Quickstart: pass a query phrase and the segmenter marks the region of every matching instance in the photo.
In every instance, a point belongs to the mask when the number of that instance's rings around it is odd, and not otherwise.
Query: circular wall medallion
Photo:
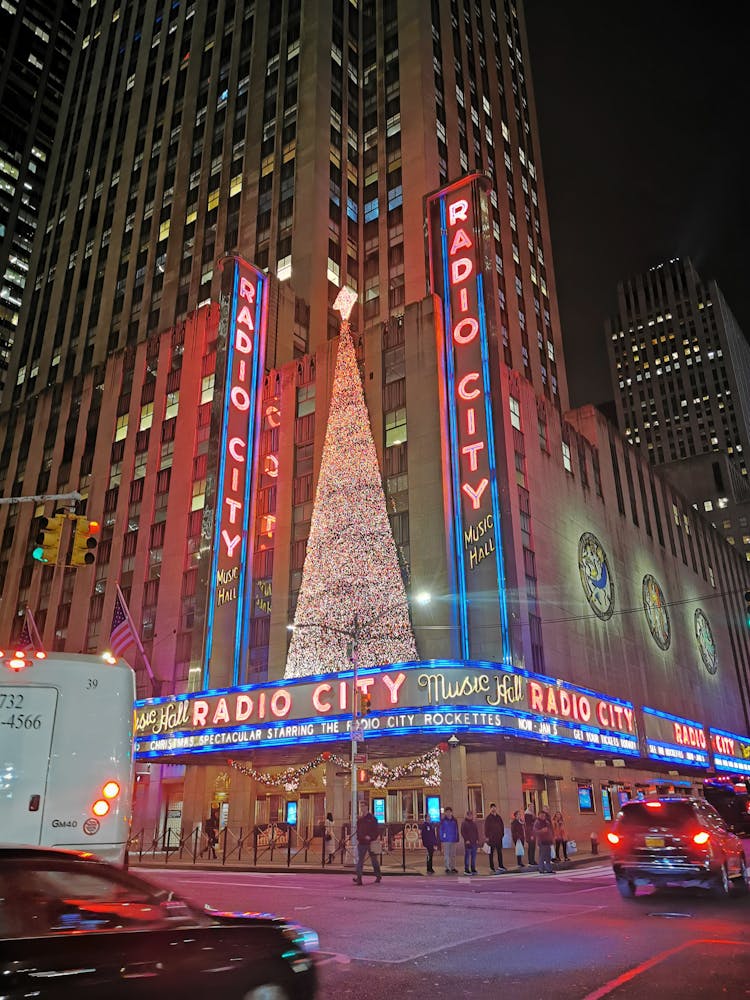
[[[718,668],[716,647],[710,624],[704,612],[700,609],[696,609],[694,619],[695,636],[703,663],[707,671],[711,674],[716,674]]]
[[[669,648],[671,640],[671,629],[669,616],[664,595],[660,585],[651,574],[646,574],[643,579],[642,586],[642,595],[643,605],[651,635],[659,647],[665,651]]]
[[[588,602],[595,614],[602,620],[607,620],[612,616],[614,603],[614,590],[609,566],[605,551],[596,536],[588,531],[580,536],[578,547],[578,568],[583,589]]]

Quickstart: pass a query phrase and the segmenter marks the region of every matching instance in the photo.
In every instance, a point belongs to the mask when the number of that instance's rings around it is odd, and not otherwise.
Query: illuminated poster
[[[685,719],[649,708],[643,707],[644,732],[647,755],[653,759],[680,764],[703,767],[708,766],[709,760],[706,733],[701,723]]]
[[[750,773],[750,736],[743,736],[715,728],[709,728],[709,738],[714,766],[717,772],[734,772],[744,774]]]
[[[493,416],[490,376],[490,345],[485,298],[484,245],[488,219],[489,179],[473,174],[427,197],[431,291],[441,300],[437,334],[441,385],[444,498],[450,564],[457,597],[456,615],[461,657],[487,655],[487,643],[492,643],[504,662],[510,662]]]
[[[204,684],[238,683],[246,662],[249,644],[248,613],[248,570],[252,563],[252,538],[249,528],[254,522],[254,485],[260,426],[261,383],[264,373],[268,278],[239,257],[232,257],[223,273],[231,279],[227,308],[223,310],[218,342],[224,345],[225,374],[214,503],[213,545],[204,649]]]

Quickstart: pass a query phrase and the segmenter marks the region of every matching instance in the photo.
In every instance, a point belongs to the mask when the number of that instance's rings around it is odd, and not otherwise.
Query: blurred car
[[[707,801],[717,810],[732,831],[741,836],[750,837],[750,797],[746,781],[715,781],[705,782],[703,791]]]
[[[96,1000],[122,998],[216,997],[249,1000],[306,1000],[315,996],[316,974],[313,954],[318,948],[317,933],[270,914],[222,912],[198,909],[174,893],[83,853],[31,847],[0,846],[0,988],[3,998],[74,998]]]
[[[614,872],[620,894],[626,898],[634,897],[638,885],[701,887],[711,889],[716,896],[729,896],[733,881],[738,892],[748,892],[748,872],[742,842],[732,833],[715,809],[703,799],[680,797],[661,797],[652,799],[631,801],[624,804],[607,836],[612,854]]]

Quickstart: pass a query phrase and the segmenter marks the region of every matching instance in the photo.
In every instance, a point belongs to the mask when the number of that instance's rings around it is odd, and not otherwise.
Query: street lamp
[[[359,647],[360,638],[367,635],[374,625],[385,617],[396,608],[402,606],[400,601],[385,608],[372,618],[361,624],[356,612],[350,629],[331,626],[313,621],[286,626],[290,632],[298,628],[319,628],[347,638],[347,654],[352,670],[351,711],[351,817],[350,842],[352,855],[356,859],[354,840],[358,815],[358,788],[357,757],[358,736],[365,736],[358,728],[359,713],[358,694]],[[413,598],[413,602],[423,606],[431,602],[431,593],[422,590]]]

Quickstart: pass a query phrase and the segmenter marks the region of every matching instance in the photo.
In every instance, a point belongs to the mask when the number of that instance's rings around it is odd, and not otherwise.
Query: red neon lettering
[[[473,273],[474,265],[470,258],[460,258],[452,262],[451,267],[452,284],[455,285],[467,279]]]
[[[240,277],[240,282],[239,295],[248,302],[253,303],[255,300],[256,289],[254,284],[252,284],[250,280],[245,277]]]
[[[212,722],[214,725],[221,722],[230,722],[230,717],[226,699],[222,696],[217,704],[213,715]]]
[[[290,713],[292,701],[289,692],[284,689],[279,689],[271,696],[270,703],[270,708],[273,715],[278,718],[284,717]]]
[[[714,734],[713,739],[715,749],[720,753],[731,756],[735,756],[734,740],[729,738]]]
[[[453,338],[456,343],[462,345],[470,343],[477,335],[479,331],[479,325],[477,320],[472,317],[466,317],[458,322],[453,329]],[[464,333],[464,327],[468,331]]]
[[[467,430],[469,434],[473,436],[476,432],[476,410],[472,407],[467,410]]]
[[[232,468],[231,486],[232,492],[237,492],[239,487],[239,471],[237,467]]]
[[[634,714],[632,709],[627,707],[623,708],[627,725],[627,729],[630,733],[634,733]]]
[[[468,201],[465,199],[460,199],[453,203],[448,208],[449,225],[453,226],[458,221],[467,221],[468,205]]]
[[[530,680],[528,683],[529,701],[531,710],[543,711],[543,688],[539,683]]]
[[[241,386],[236,385],[231,388],[230,398],[232,402],[237,409],[241,411],[247,411],[250,407],[250,398],[245,388]]]
[[[321,695],[330,693],[332,689],[331,685],[327,683],[324,683],[319,685],[313,690],[312,701],[316,710],[322,713],[328,712],[331,710],[331,706],[329,702],[325,702],[321,700]]]
[[[232,458],[239,462],[245,462],[245,457],[244,450],[247,446],[245,441],[239,437],[234,437],[229,440],[228,446],[228,450]]]
[[[238,376],[237,381],[241,382],[245,382],[247,377],[246,371],[247,367],[244,359],[240,360],[238,368]]]
[[[277,406],[270,404],[266,409],[266,418],[270,427],[274,428],[280,426],[280,412]]]
[[[248,333],[237,326],[235,333],[235,347],[240,353],[249,354],[252,352],[252,340]]]
[[[237,722],[246,721],[251,715],[253,708],[253,700],[249,695],[241,694],[237,696],[235,712]]]
[[[468,304],[468,292],[466,288],[462,288],[459,293],[460,308],[462,312],[467,312],[469,307]]]
[[[206,719],[209,707],[208,702],[201,700],[196,700],[193,704],[193,726],[204,726],[206,722]]]
[[[488,478],[483,478],[475,489],[468,484],[462,484],[462,489],[472,502],[474,511],[480,508],[482,495],[489,484]]]
[[[250,310],[247,306],[243,306],[236,319],[237,326],[242,325],[247,327],[250,331],[254,331],[254,323],[252,314]]]
[[[362,678],[358,678],[357,686],[359,690],[363,693],[367,693],[369,688],[374,685],[375,679],[372,677],[366,677]]]
[[[589,721],[591,716],[591,705],[587,698],[574,695],[575,700],[577,696],[577,707],[578,717],[585,722]]]
[[[601,726],[609,728],[611,724],[611,720],[608,716],[607,711],[608,705],[603,702],[599,702],[596,709],[597,719]]]
[[[465,400],[470,400],[475,398],[481,394],[481,389],[475,386],[471,391],[468,388],[469,383],[477,383],[480,379],[480,374],[477,372],[469,372],[460,379],[457,388],[457,393],[459,397]]]
[[[460,249],[464,247],[472,247],[473,243],[465,230],[462,228],[457,231],[448,254],[452,256]]]
[[[478,465],[477,452],[484,449],[484,442],[481,441],[466,445],[461,449],[462,453],[469,455],[469,465],[470,471],[477,471]]]
[[[259,718],[261,719],[265,718],[266,714],[266,692],[261,692],[259,696],[258,705],[258,710]]]
[[[400,672],[393,681],[387,674],[383,674],[382,678],[390,693],[390,703],[394,705],[398,704],[398,691],[406,679],[406,675]]]
[[[345,710],[347,706],[347,702],[348,684],[346,681],[339,681],[339,707],[341,711]]]
[[[225,503],[230,508],[229,517],[229,524],[235,524],[237,519],[236,517],[237,511],[242,509],[242,503],[229,497],[225,497]]]
[[[241,540],[241,534],[236,535],[232,538],[230,538],[229,533],[223,528],[221,535],[226,547],[227,556],[231,558],[235,548]]]
[[[547,714],[551,714],[558,715],[558,707],[554,689],[548,687],[547,692],[545,709]]]

